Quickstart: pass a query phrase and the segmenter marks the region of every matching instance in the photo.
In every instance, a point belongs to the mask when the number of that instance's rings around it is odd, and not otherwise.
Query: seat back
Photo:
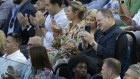
[[[122,70],[121,73],[121,77],[123,77],[126,71],[129,66],[130,65],[135,63],[136,49],[136,39],[135,35],[131,32],[124,32],[120,34],[119,34],[117,38],[116,37],[116,42],[115,46],[116,44],[115,49],[115,58],[119,60],[120,60],[120,61],[122,65],[121,64],[122,68],[121,66]],[[128,41],[126,42],[128,46],[127,46],[126,50],[127,48],[127,52],[123,53],[122,54],[123,49],[124,49],[126,48],[121,49],[123,48],[120,48],[122,44],[122,42],[119,42],[124,39],[122,38],[124,34],[125,36],[127,33],[127,37]]]
[[[20,49],[21,53],[23,53],[24,56],[28,59],[29,58],[28,55],[28,50],[25,48],[28,46],[24,45],[21,45]]]
[[[135,63],[140,62],[140,31],[136,31],[132,33],[135,35],[136,39],[136,53],[135,56],[136,54],[135,59]]]
[[[54,74],[61,77],[65,77],[66,79],[70,79],[71,77],[69,68],[67,63],[61,63],[59,64],[58,64],[54,70]]]

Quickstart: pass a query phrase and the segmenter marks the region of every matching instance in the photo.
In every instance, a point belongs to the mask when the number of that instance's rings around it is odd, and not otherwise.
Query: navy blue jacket
[[[80,48],[81,52],[80,54],[84,54],[89,56],[94,57],[101,59],[104,59],[110,57],[114,57],[115,55],[115,42],[116,38],[119,34],[123,32],[118,26],[114,25],[105,32],[104,33],[99,29],[95,32],[94,37],[96,42],[98,43],[97,52],[94,50],[92,46],[87,46],[89,47],[85,50],[82,50],[82,45],[79,45],[79,50]],[[127,51],[127,38],[125,34],[122,38],[123,40],[120,41],[121,45],[119,48],[122,48],[119,50],[123,50],[122,53],[123,54],[125,54]]]
[[[27,43],[29,39],[29,37],[33,37],[35,35],[35,31],[33,27],[28,31],[26,30],[28,29],[22,30],[21,25],[18,20],[19,19],[16,19],[14,29],[14,33],[18,33],[19,34],[22,36],[22,40],[23,40],[22,44],[27,44]],[[20,7],[19,12],[21,12],[24,16],[26,12],[27,16],[28,14],[28,18],[30,14],[31,15],[35,16],[36,10],[33,6],[28,0],[27,2],[26,2]],[[7,37],[7,35],[8,29],[10,20],[12,16],[12,8],[10,12],[10,13],[6,22],[2,29],[4,32]]]

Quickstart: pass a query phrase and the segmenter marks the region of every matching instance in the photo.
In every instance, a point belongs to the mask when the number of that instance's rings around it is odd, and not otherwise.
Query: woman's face
[[[72,7],[70,6],[68,6],[66,14],[68,19],[68,20],[72,21],[75,17],[76,14],[74,14],[76,13],[72,11]]]
[[[86,19],[86,24],[87,26],[91,26],[91,28],[97,27],[96,26],[96,19],[88,15],[87,14],[85,21]]]

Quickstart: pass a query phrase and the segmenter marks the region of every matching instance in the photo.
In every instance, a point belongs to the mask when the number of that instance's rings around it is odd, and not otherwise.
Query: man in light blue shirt
[[[104,5],[108,3],[109,0],[91,0],[93,1],[87,4],[84,4],[84,6],[88,6],[90,10],[91,9],[98,9],[96,10],[102,9]]]

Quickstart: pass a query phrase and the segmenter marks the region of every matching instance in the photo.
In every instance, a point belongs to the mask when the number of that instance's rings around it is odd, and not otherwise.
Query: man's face
[[[37,40],[33,37],[29,39],[27,46],[27,48],[28,52],[30,48],[36,45],[37,45],[35,40]]]
[[[109,22],[108,17],[104,17],[101,12],[97,12],[96,17],[97,26],[99,27],[102,32],[106,32],[104,31],[108,30],[109,26],[108,25]]]
[[[132,69],[128,69],[125,74],[124,79],[138,79],[134,76],[133,72],[134,73]]]
[[[16,41],[12,38],[14,37],[8,36],[6,39],[5,43],[4,44],[4,50],[8,53],[13,53],[14,48],[18,46],[15,45],[17,45]]]
[[[46,7],[45,0],[38,0],[36,3],[37,9],[40,10],[45,10],[45,5]]]
[[[13,3],[15,4],[19,4],[23,1],[21,0],[13,0]]]
[[[109,75],[110,77],[109,72],[107,65],[105,64],[103,64],[101,74],[102,72],[103,79],[109,79]]]
[[[50,0],[46,0],[46,9],[49,13],[51,16],[52,14],[52,16],[56,14],[56,7],[54,3],[54,5],[50,3]]]
[[[78,63],[74,69],[73,67],[73,71],[76,76],[80,78],[85,77],[86,77],[87,71],[87,65],[84,63],[79,63],[79,65]]]

